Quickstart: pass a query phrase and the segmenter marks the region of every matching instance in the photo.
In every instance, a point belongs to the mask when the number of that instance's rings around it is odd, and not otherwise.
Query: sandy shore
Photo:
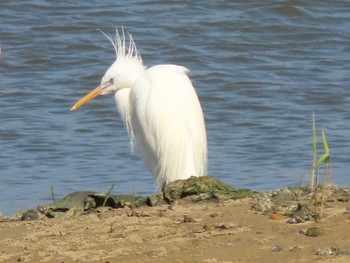
[[[325,218],[318,222],[311,221],[300,224],[288,224],[285,217],[272,219],[267,215],[251,210],[252,198],[218,202],[204,202],[192,203],[180,200],[170,210],[168,205],[136,208],[136,214],[132,216],[129,208],[115,209],[102,213],[94,213],[54,219],[42,218],[35,221],[7,221],[3,219],[0,223],[0,262],[137,262],[277,262],[350,262],[350,225],[349,202],[330,202],[326,204]],[[322,229],[321,235],[316,237],[305,236],[306,230],[316,226]]]

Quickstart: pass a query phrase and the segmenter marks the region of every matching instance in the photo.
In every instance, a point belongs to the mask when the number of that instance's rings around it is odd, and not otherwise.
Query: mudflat
[[[51,219],[42,216],[36,221],[14,221],[2,219],[0,223],[0,262],[115,262],[265,262],[350,262],[350,205],[348,201],[338,201],[326,202],[322,219],[293,224],[287,223],[288,217],[282,214],[268,214],[252,210],[252,206],[255,202],[253,196],[237,200],[190,202],[186,200],[177,200],[176,204],[151,207],[112,209],[100,213],[95,212]],[[315,235],[310,230],[317,230]]]

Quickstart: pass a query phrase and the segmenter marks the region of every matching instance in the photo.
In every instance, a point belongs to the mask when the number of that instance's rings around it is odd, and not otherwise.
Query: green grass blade
[[[324,151],[326,156],[327,154],[327,160],[326,158],[325,162],[328,162],[330,154],[329,148],[328,145],[325,134],[323,127],[322,130],[322,138],[324,146]]]
[[[323,162],[327,163],[329,159],[329,155],[330,153],[328,145],[325,134],[323,127],[322,130],[322,138],[324,146],[324,153],[317,161],[313,166],[312,169],[314,170],[318,168]]]
[[[315,112],[313,110],[312,123],[312,149],[314,157],[315,157],[316,153],[316,146],[317,142],[316,133],[315,115]]]

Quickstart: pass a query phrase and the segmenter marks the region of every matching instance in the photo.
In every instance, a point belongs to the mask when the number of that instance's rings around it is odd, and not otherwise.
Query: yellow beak
[[[78,101],[70,110],[71,111],[78,109],[80,107],[96,97],[100,96],[102,92],[107,86],[99,86],[93,90]]]

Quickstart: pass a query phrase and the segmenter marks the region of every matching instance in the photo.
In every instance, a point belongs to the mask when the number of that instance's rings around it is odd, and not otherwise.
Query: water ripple
[[[302,176],[306,185],[311,159],[311,112],[315,110],[319,127],[324,124],[331,151],[333,173],[330,181],[343,185],[350,185],[347,169],[349,150],[349,81],[350,50],[349,45],[350,11],[347,1],[234,1],[208,1],[200,4],[189,1],[136,1],[105,3],[98,1],[51,2],[36,0],[32,1],[4,1],[0,13],[2,18],[0,70],[1,74],[0,105],[0,142],[2,146],[0,153],[0,211],[9,214],[20,208],[50,201],[50,185],[54,185],[58,198],[72,191],[84,190],[107,191],[114,182],[118,193],[129,193],[134,185],[138,194],[150,194],[156,189],[153,179],[143,167],[137,155],[130,155],[129,140],[120,118],[116,115],[113,96],[100,98],[73,113],[68,111],[76,100],[98,85],[104,72],[116,57],[110,44],[96,29],[113,34],[116,26],[123,26],[132,33],[146,65],[173,63],[184,65],[191,70],[190,74],[201,100],[206,120],[209,150],[209,173],[237,187],[248,187],[258,191],[288,185],[298,185]]]

